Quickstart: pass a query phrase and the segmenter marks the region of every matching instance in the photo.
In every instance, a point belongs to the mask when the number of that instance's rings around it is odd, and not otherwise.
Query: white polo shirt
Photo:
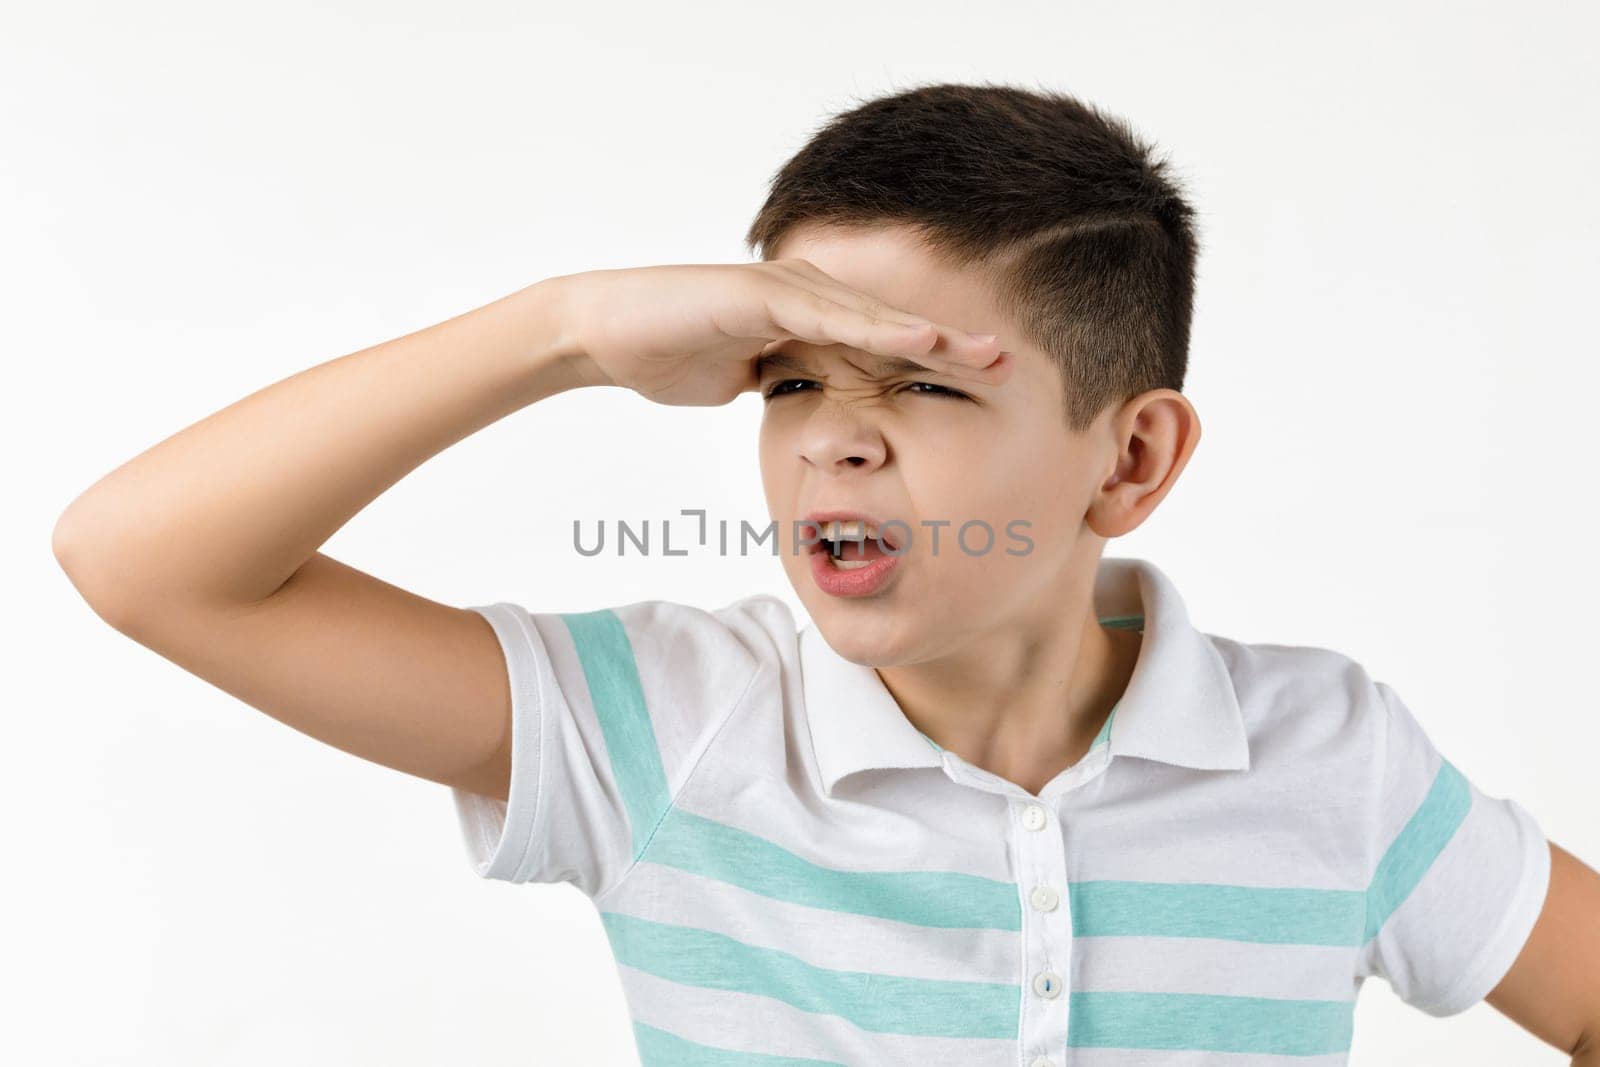
[[[469,856],[478,875],[515,882],[571,882],[596,903],[618,965],[643,1064],[746,1065],[1207,1065],[1346,1064],[1355,1000],[1365,976],[1382,975],[1409,1004],[1443,1017],[1480,1001],[1508,970],[1541,910],[1549,877],[1549,850],[1537,822],[1516,802],[1484,795],[1433,747],[1398,695],[1348,656],[1325,648],[1240,642],[1194,630],[1173,583],[1148,560],[1103,557],[1093,595],[1101,624],[1144,629],[1135,671],[1094,746],[1035,795],[940,748],[911,724],[873,670],[843,659],[775,597],[756,594],[715,610],[656,600],[573,614],[535,614],[505,602],[475,608],[493,625],[506,655],[513,706],[513,763],[509,803],[453,789]]]

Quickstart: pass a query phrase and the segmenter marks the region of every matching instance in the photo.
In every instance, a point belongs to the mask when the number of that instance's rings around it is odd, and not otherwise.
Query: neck
[[[986,633],[978,643],[966,643],[944,655],[917,663],[878,668],[879,677],[913,725],[935,742],[974,766],[983,768],[1034,793],[1085,755],[1132,676],[1142,637],[1136,632],[1099,626],[1087,587],[1081,589],[1066,612],[1057,598],[1054,609]]]

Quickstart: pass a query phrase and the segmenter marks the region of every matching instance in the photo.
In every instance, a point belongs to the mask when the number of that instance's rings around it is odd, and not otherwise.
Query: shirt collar
[[[1133,756],[1196,769],[1245,770],[1250,766],[1246,733],[1229,669],[1209,637],[1192,627],[1183,601],[1169,578],[1150,561],[1131,557],[1101,557],[1093,589],[1094,613],[1099,620],[1143,615],[1143,640],[1132,676],[1116,705],[1108,740],[1111,757]],[[906,717],[874,669],[845,659],[829,646],[813,624],[806,625],[799,637],[806,713],[818,767],[828,794],[840,779],[861,769],[941,767],[943,755]]]

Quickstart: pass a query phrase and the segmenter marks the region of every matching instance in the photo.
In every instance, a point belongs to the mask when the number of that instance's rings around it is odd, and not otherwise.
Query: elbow
[[[74,506],[70,506],[59,516],[52,529],[51,536],[51,545],[52,553],[58,564],[70,579],[81,564],[82,554],[76,530]]]
[[[85,531],[79,504],[81,497],[61,514],[52,528],[51,539],[52,554],[72,585],[97,616],[120,632],[130,634],[134,624],[128,607],[129,597],[119,590],[117,575],[120,568],[108,562],[103,552],[97,550],[93,538]]]
[[[77,517],[75,500],[57,519],[51,531],[51,551],[57,563],[79,591],[83,591],[82,575],[86,569],[86,550]]]

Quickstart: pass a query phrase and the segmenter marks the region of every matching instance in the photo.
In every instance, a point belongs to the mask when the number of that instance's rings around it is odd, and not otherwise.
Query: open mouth
[[[819,540],[810,547],[813,554],[827,553],[837,568],[844,569],[863,567],[884,556],[897,554],[898,544],[893,536],[861,521],[836,521],[819,524]]]

